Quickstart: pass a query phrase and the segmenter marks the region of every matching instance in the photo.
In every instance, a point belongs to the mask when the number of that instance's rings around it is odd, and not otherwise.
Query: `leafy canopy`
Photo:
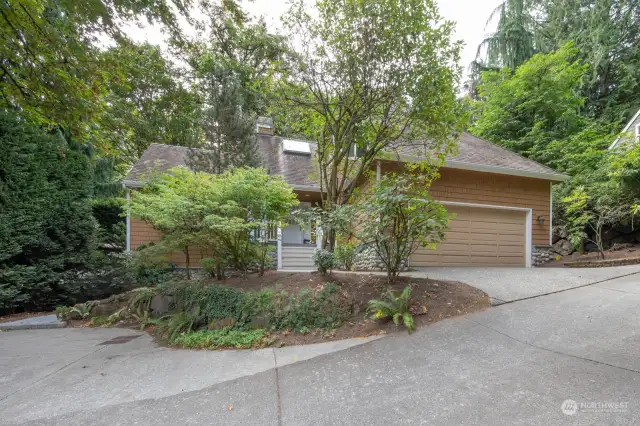
[[[361,180],[371,168],[375,159],[402,141],[413,139],[430,140],[432,150],[444,153],[451,149],[454,134],[461,128],[455,91],[460,72],[456,64],[459,57],[460,44],[451,41],[453,24],[442,19],[434,2],[421,0],[383,0],[374,2],[354,0],[337,1],[317,1],[313,11],[309,11],[302,1],[295,1],[285,19],[291,39],[292,61],[287,69],[286,80],[288,84],[283,91],[291,106],[303,113],[297,114],[309,123],[308,135],[318,143],[315,158],[318,164],[320,182],[324,192],[323,208],[329,210],[348,201]],[[335,236],[329,240],[330,248]]]
[[[563,139],[576,133],[586,125],[586,121],[579,111],[585,101],[580,91],[582,77],[589,67],[574,59],[577,52],[570,44],[553,53],[536,55],[522,65],[513,73],[506,68],[499,71],[483,73],[482,83],[478,88],[480,100],[476,102],[476,120],[471,129],[474,134],[524,155],[545,163],[552,161],[547,152],[548,146],[554,141]]]
[[[402,263],[421,247],[435,248],[435,245],[444,239],[444,232],[448,229],[449,217],[447,211],[440,203],[431,199],[428,189],[432,180],[437,176],[434,172],[423,173],[419,172],[398,175],[393,173],[384,175],[365,195],[366,201],[360,204],[359,215],[361,221],[357,237],[364,245],[373,249],[385,266],[389,282],[393,284],[401,270]]]
[[[132,198],[131,215],[149,222],[164,233],[162,243],[169,250],[183,249],[189,245],[212,251],[222,264],[227,262],[245,272],[255,258],[256,234],[268,224],[278,223],[287,217],[290,210],[299,203],[290,187],[278,176],[270,176],[262,169],[240,168],[230,170],[218,175],[201,172],[191,172],[184,168],[174,168],[168,173],[157,176],[144,190],[136,192]]]

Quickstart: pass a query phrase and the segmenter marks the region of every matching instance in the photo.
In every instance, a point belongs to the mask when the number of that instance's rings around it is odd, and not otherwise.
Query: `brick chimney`
[[[263,135],[274,135],[274,131],[273,118],[261,116],[257,118],[256,127],[256,133]]]

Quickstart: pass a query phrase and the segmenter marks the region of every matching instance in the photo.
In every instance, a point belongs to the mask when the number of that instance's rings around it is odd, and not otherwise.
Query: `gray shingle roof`
[[[559,173],[545,166],[484,140],[464,132],[459,141],[458,154],[447,159],[448,167],[463,168],[490,168],[494,173],[511,174],[533,174],[537,177],[558,180]],[[314,169],[313,153],[315,152],[315,144],[310,142],[312,155],[295,154],[283,151],[283,138],[266,135],[257,135],[257,144],[264,166],[270,174],[281,175],[292,186],[306,187],[319,189],[317,178],[318,174]],[[189,148],[169,145],[151,144],[126,177],[125,183],[142,182],[151,172],[161,172],[177,166],[185,166]],[[423,157],[430,152],[423,143],[407,143],[395,148],[396,158],[403,159],[403,156]]]
[[[457,162],[483,166],[495,167],[511,169],[544,174],[558,175],[558,172],[541,164],[480,138],[465,132],[460,136],[459,143],[458,154],[446,158],[447,162]],[[398,153],[411,156],[425,157],[425,152],[431,152],[428,148],[425,150],[424,144],[417,142],[413,144],[406,144],[395,149]]]

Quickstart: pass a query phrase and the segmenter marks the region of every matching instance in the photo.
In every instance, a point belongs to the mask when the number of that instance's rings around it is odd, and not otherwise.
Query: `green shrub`
[[[73,307],[69,307],[63,306],[56,307],[56,317],[61,320],[65,321],[72,320],[85,319],[90,317],[93,304],[89,302],[85,302],[87,303],[77,305]]]
[[[216,271],[217,263],[218,263],[215,259],[209,257],[201,259],[200,264],[202,268],[207,274],[210,278],[215,278],[216,276]]]
[[[244,293],[243,302],[237,324],[240,326],[248,326],[254,318],[262,318],[265,322],[269,321],[272,305],[276,296],[274,292],[268,288],[257,292],[250,292]]]
[[[173,343],[184,348],[202,349],[225,348],[231,347],[239,349],[245,349],[255,347],[264,346],[270,343],[266,338],[266,334],[264,329],[259,329],[247,331],[237,330],[229,326],[219,330],[203,330],[184,334],[175,338]]]
[[[237,289],[230,287],[219,285],[213,285],[202,282],[176,282],[163,287],[163,292],[170,294],[174,297],[173,307],[175,311],[194,312],[198,312],[200,322],[209,323],[215,320],[227,318],[231,318],[235,320],[240,320],[244,303],[244,293]]]
[[[131,265],[134,277],[139,286],[149,286],[161,284],[170,279],[173,270],[166,256],[166,249],[160,245],[151,243],[139,246],[132,254]]]
[[[415,328],[415,321],[410,311],[412,286],[408,285],[399,296],[390,290],[386,293],[386,300],[379,300],[373,299],[368,302],[368,312],[375,319],[391,318],[398,327],[402,323],[407,329],[410,335]]]
[[[192,331],[197,324],[198,318],[197,314],[194,314],[186,312],[176,312],[176,313],[163,317],[158,324],[161,331],[167,338],[169,342],[172,342],[183,333],[188,333]]]
[[[356,254],[356,248],[354,244],[346,243],[348,244],[341,244],[336,247],[334,252],[337,264],[347,270],[351,270],[352,269]]]
[[[132,313],[134,313],[140,316],[147,312],[147,314],[150,310],[150,305],[155,293],[152,288],[144,287],[137,290],[136,291],[134,296],[129,300],[128,305],[128,310]]]
[[[313,258],[314,264],[320,273],[325,274],[338,266],[336,260],[334,253],[324,249],[318,249],[314,251]]]
[[[292,329],[297,331],[313,329],[334,328],[344,323],[351,313],[351,305],[338,293],[338,287],[334,284],[330,283],[325,285],[323,289],[315,293],[310,289],[304,290],[297,295],[288,297],[285,293],[279,293],[272,299],[268,315],[272,329],[280,330],[285,329]]]
[[[85,147],[66,139],[60,131],[50,135],[41,127],[30,123],[22,118],[3,109],[0,113],[0,144],[2,151],[0,158],[0,314],[18,309],[32,310],[49,309],[61,304],[70,305],[82,299],[77,294],[76,278],[90,270],[91,259],[96,247],[97,224],[92,215],[90,200],[93,194],[93,172],[92,161]]]
[[[114,324],[111,320],[110,316],[97,316],[91,317],[91,326],[98,327],[112,327]]]

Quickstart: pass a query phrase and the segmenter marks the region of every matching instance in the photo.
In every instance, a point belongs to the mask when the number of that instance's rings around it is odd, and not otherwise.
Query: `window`
[[[640,141],[640,124],[637,124],[635,127],[635,139],[636,141]]]
[[[293,153],[307,155],[311,154],[310,144],[307,142],[291,140],[284,139],[283,142],[283,151]]]

